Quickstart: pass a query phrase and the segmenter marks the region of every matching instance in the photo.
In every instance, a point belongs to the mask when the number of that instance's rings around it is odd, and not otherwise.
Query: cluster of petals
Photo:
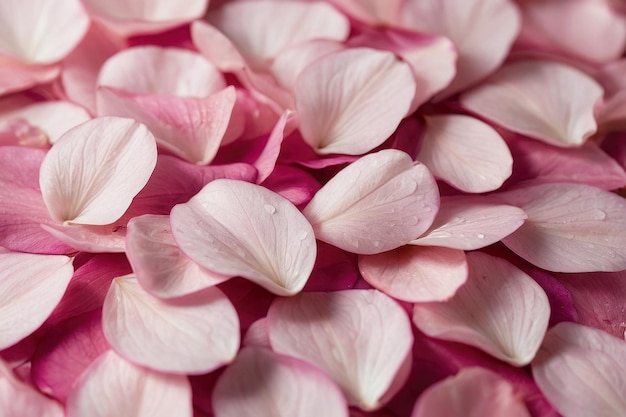
[[[132,0],[1,0],[0,11],[0,417],[498,417],[614,417],[626,415],[626,9],[616,0]]]

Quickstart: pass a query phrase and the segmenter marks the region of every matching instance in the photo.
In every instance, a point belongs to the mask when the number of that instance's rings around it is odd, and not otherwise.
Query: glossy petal
[[[429,336],[463,343],[476,347],[497,358],[517,366],[527,365],[534,357],[546,332],[550,315],[550,307],[548,299],[542,288],[531,278],[505,260],[478,252],[467,253],[467,260],[469,269],[468,280],[457,292],[453,298],[447,302],[416,304],[413,313],[413,322],[418,328]]]
[[[557,272],[566,272],[617,271],[626,269],[626,243],[623,231],[626,226],[624,215],[626,208],[626,201],[617,195],[591,186],[575,184],[556,183],[527,186],[503,194],[499,197],[508,203],[522,208],[528,216],[527,221],[512,234],[504,239],[503,243],[521,257],[541,268]]]
[[[513,159],[510,152],[501,136],[492,128],[483,122],[471,117],[459,115],[446,115],[444,116],[430,116],[426,118],[426,133],[422,142],[422,146],[417,158],[420,162],[424,163],[435,176],[466,192],[477,193],[492,191],[500,187],[512,173]]]
[[[343,390],[350,404],[368,410],[379,408],[384,402],[383,398],[394,382],[397,374],[406,365],[405,360],[410,355],[413,338],[408,317],[403,308],[383,294],[375,290],[348,290],[328,293],[304,293],[295,297],[278,299],[273,303],[268,313],[268,326],[271,345],[276,352],[302,359],[325,371]],[[302,322],[307,322],[308,326],[302,326]]]
[[[398,60],[392,53],[365,48],[356,48],[327,55],[311,65],[301,73],[296,82],[296,106],[303,138],[319,154],[339,153],[353,155],[358,155],[369,151],[381,144],[391,135],[401,121],[407,114],[415,94],[416,83],[409,65]]]
[[[97,118],[80,125],[68,131],[47,154],[42,164],[40,174],[40,184],[44,200],[53,219],[61,223],[70,223],[100,225],[112,223],[120,217],[129,206],[133,198],[146,184],[156,164],[156,145],[153,136],[145,127],[129,119],[115,118]]]
[[[463,95],[462,102],[464,107],[512,131],[526,135],[556,146],[565,147],[579,146],[596,131],[597,126],[594,117],[594,105],[603,96],[603,91],[599,84],[581,71],[563,64],[547,61],[519,61],[503,67],[482,85]]]
[[[577,324],[564,322],[558,324],[548,332],[542,347],[532,365],[533,375],[543,393],[564,416],[571,417],[584,417],[589,416],[610,417],[623,415],[626,411],[626,384],[623,377],[626,372],[626,345],[623,340],[618,339],[602,331]]]
[[[72,277],[73,272],[72,259],[62,255],[40,255],[8,252],[0,252],[0,349],[8,347],[19,341],[36,330],[50,315],[61,299]]]
[[[207,271],[192,261],[179,249],[172,235],[169,216],[159,215],[145,215],[132,219],[128,224],[126,243],[127,248],[126,253],[141,286],[152,295],[161,298],[171,298],[189,294],[220,283],[229,278]]]
[[[313,225],[317,238],[348,251],[361,254],[372,254],[384,252],[401,246],[416,238],[430,226],[436,214],[439,204],[438,190],[434,179],[425,166],[420,164],[415,165],[409,156],[403,152],[395,150],[384,150],[373,154],[366,155],[342,170],[322,187],[303,211],[305,215]]]
[[[409,302],[422,302],[441,301],[449,299],[467,279],[468,270],[464,252],[460,250],[446,248],[405,246],[391,251],[379,254],[359,257],[359,269],[364,279],[372,286],[397,299]]]
[[[83,374],[74,386],[67,403],[67,417],[83,417],[87,416],[98,417],[122,416],[145,417],[192,417],[191,389],[189,382],[185,376],[163,374],[133,365],[120,357],[112,351],[108,351],[100,356]]]
[[[239,344],[239,323],[236,310],[223,293],[216,288],[169,304],[152,297],[140,287],[134,276],[131,275],[114,279],[105,301],[103,308],[103,330],[108,341],[117,352],[136,363],[150,368],[167,372],[198,374],[209,372],[231,361],[236,354]]]
[[[172,232],[182,251],[201,266],[220,274],[244,277],[279,295],[293,295],[302,289],[312,270],[316,254],[315,237],[311,226],[304,216],[286,199],[260,186],[232,180],[216,180],[209,184],[187,203],[176,206],[171,213]]]
[[[284,417],[317,417],[321,416],[348,417],[348,410],[346,402],[339,388],[322,371],[300,360],[276,354],[266,348],[250,347],[242,350],[235,361],[227,368],[218,381],[213,394],[213,402],[216,417],[254,417],[261,416]]]

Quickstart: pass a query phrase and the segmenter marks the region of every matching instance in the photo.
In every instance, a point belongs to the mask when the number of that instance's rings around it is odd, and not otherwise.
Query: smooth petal
[[[213,395],[213,402],[216,417],[251,417],[262,416],[283,417],[317,417],[321,416],[348,417],[348,410],[346,402],[339,388],[320,370],[300,360],[276,354],[266,348],[250,347],[242,350],[235,361],[228,367],[217,382]]]
[[[535,265],[547,270],[557,272],[566,272],[617,271],[626,269],[626,244],[623,231],[626,226],[626,220],[623,215],[626,210],[626,201],[618,195],[591,186],[576,184],[557,183],[535,185],[518,188],[498,196],[502,201],[522,208],[529,217],[524,224],[512,234],[503,239],[503,243],[518,255]]]
[[[73,275],[72,259],[62,255],[40,255],[9,252],[0,252],[0,350],[16,343],[36,330],[50,315],[61,299]]]
[[[438,246],[466,250],[476,250],[490,245],[499,241],[512,233],[522,225],[527,217],[523,210],[515,206],[495,203],[488,198],[476,196],[443,196],[441,200],[441,206],[429,230],[417,239],[410,242],[410,244],[424,246]]]
[[[112,351],[108,351],[95,360],[76,383],[67,403],[67,417],[83,417],[87,416],[98,417],[122,416],[145,417],[192,417],[191,388],[189,382],[185,376],[163,374],[133,365],[120,357]]]
[[[244,277],[279,295],[293,295],[302,289],[312,270],[316,255],[315,236],[309,222],[288,200],[260,186],[232,180],[216,180],[209,184],[187,203],[176,206],[171,213],[172,232],[182,251],[201,266],[220,274]]]
[[[551,403],[566,417],[584,417],[588,416],[609,417],[624,415],[626,411],[626,384],[623,377],[626,372],[626,345],[623,340],[618,339],[600,330],[573,323],[564,322],[558,324],[548,332],[542,347],[532,365],[533,375],[541,390]]]
[[[398,23],[401,7],[404,2],[403,0],[390,0],[383,2],[375,0],[331,0],[330,2],[350,16],[371,26],[378,26],[393,25]]]
[[[6,56],[0,55],[0,95],[26,90],[39,84],[44,84],[53,81],[59,75],[60,67],[57,65],[50,65],[36,66],[25,64],[15,59]]]
[[[98,226],[78,225],[41,224],[40,227],[58,240],[77,250],[92,253],[123,253],[125,250],[125,234],[126,230],[124,226],[115,224],[111,225]]]
[[[517,366],[527,365],[534,357],[546,332],[550,315],[550,307],[548,299],[542,288],[531,278],[505,260],[478,252],[467,253],[467,260],[469,269],[468,280],[457,292],[453,298],[447,302],[416,304],[413,313],[413,322],[418,328],[429,336],[463,343],[476,347],[499,359]]]
[[[80,125],[66,132],[45,157],[40,170],[40,184],[44,200],[53,219],[61,223],[70,223],[100,225],[112,223],[123,215],[135,196],[146,184],[156,164],[156,146],[153,135],[144,126],[129,119],[115,118],[97,118]]]
[[[327,55],[311,64],[301,73],[296,82],[296,106],[303,138],[316,152],[322,154],[339,153],[353,155],[366,153],[384,142],[393,132],[408,112],[415,94],[416,83],[409,65],[397,59],[392,53],[365,48],[356,48]]]
[[[290,165],[277,165],[269,176],[263,182],[263,186],[281,195],[297,206],[307,204],[321,187],[320,183],[311,175],[305,171]]]
[[[599,84],[581,71],[561,63],[546,61],[519,61],[503,67],[483,84],[463,95],[461,100],[464,107],[512,131],[526,135],[556,146],[565,147],[579,146],[596,131],[597,127],[593,112],[595,104],[603,96],[603,91]]]
[[[152,295],[161,298],[172,298],[189,294],[220,283],[230,278],[213,273],[202,268],[186,256],[178,247],[172,235],[169,216],[161,215],[145,215],[132,219],[128,224],[128,230],[126,240],[126,253],[141,286]]]
[[[498,417],[502,416],[517,417],[527,417],[531,416],[524,403],[511,384],[496,374],[483,368],[473,367],[462,369],[456,376],[447,378],[426,390],[418,399],[411,417],[428,417],[432,416],[445,417]]]
[[[141,288],[133,275],[116,278],[113,282],[103,305],[103,330],[108,341],[117,352],[136,363],[154,369],[166,372],[198,374],[209,372],[233,360],[239,346],[239,323],[236,310],[223,293],[215,287],[203,293],[169,304],[152,297]]]
[[[410,355],[413,338],[408,317],[403,308],[383,294],[375,290],[348,290],[328,293],[303,293],[295,297],[278,299],[272,305],[268,313],[268,326],[271,345],[276,352],[304,360],[325,371],[343,390],[350,404],[366,410],[378,409],[384,402],[383,398],[394,382],[396,375],[405,364],[406,357]],[[302,322],[307,322],[308,326],[302,326]]]
[[[467,279],[468,269],[464,252],[460,250],[447,248],[406,246],[394,250],[375,255],[359,256],[359,269],[364,279],[372,286],[397,299],[409,302],[422,302],[441,301],[449,299]]]
[[[422,142],[422,146],[417,158],[420,162],[424,163],[435,176],[447,182],[453,186],[465,192],[479,193],[497,190],[512,173],[513,159],[509,150],[503,139],[493,128],[481,121],[472,117],[457,115],[448,115],[444,116],[426,116],[426,132]]]
[[[425,166],[420,164],[415,165],[406,153],[395,150],[385,150],[363,157],[349,165],[337,174],[320,189],[304,210],[305,215],[313,225],[317,238],[350,252],[361,254],[372,254],[384,252],[401,246],[418,237],[430,226],[437,212],[439,204],[439,195],[435,180]]]

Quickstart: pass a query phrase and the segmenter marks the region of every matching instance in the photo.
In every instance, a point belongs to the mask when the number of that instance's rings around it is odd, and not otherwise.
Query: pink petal
[[[468,280],[457,292],[453,298],[447,302],[416,304],[413,313],[413,322],[418,328],[429,336],[463,343],[476,347],[499,359],[517,366],[527,365],[534,357],[546,332],[550,315],[550,306],[546,294],[534,280],[505,260],[478,252],[467,253],[467,260],[469,269]]]
[[[187,203],[174,207],[171,212],[172,232],[182,251],[201,266],[220,274],[244,277],[279,295],[293,295],[302,289],[312,270],[316,255],[315,236],[309,222],[288,200],[260,186],[232,180],[216,180],[209,184]]]
[[[401,246],[416,238],[430,226],[436,214],[439,203],[438,190],[434,179],[425,166],[420,164],[415,165],[406,153],[395,150],[384,150],[363,157],[349,165],[332,178],[314,197],[304,210],[305,215],[313,225],[317,238],[347,251],[360,254],[372,254],[384,252]]]
[[[271,345],[276,352],[304,360],[325,371],[342,389],[350,404],[366,410],[373,410],[381,407],[386,399],[382,399],[393,384],[394,380],[408,363],[404,363],[410,356],[413,339],[409,320],[403,308],[383,294],[375,290],[348,290],[328,293],[303,293],[295,297],[277,299],[272,305],[268,313],[268,326]],[[302,326],[303,321],[309,325]]]
[[[533,376],[542,391],[561,413],[567,417],[606,416],[620,416],[626,414],[626,386],[623,381],[626,370],[626,345],[623,340],[618,339],[600,330],[572,323],[563,322],[558,324],[548,332],[542,347],[532,365]]]
[[[348,410],[346,401],[338,387],[320,370],[300,360],[276,354],[266,348],[251,347],[241,350],[237,358],[226,370],[217,382],[213,395],[215,417],[254,417],[261,416],[284,417],[317,417],[321,416],[348,417]]]
[[[372,286],[397,299],[409,302],[426,302],[448,300],[467,279],[468,269],[464,252],[460,250],[444,248],[406,246],[390,251],[379,254],[359,257],[359,269],[364,279]]]
[[[76,250],[93,253],[122,253],[126,250],[125,245],[125,227],[117,224],[100,226],[80,225],[75,225],[41,224],[41,228],[60,241],[70,246]]]
[[[417,159],[426,165],[435,176],[447,182],[453,186],[465,192],[479,193],[497,190],[512,173],[513,159],[507,145],[499,134],[490,126],[472,117],[457,115],[445,115],[443,116],[427,116],[426,121],[426,132]]]
[[[265,146],[256,160],[254,164],[258,171],[259,175],[257,179],[257,183],[261,183],[267,179],[274,170],[280,151],[284,137],[294,130],[297,122],[294,113],[290,111],[286,111],[280,117],[269,136]]]
[[[503,240],[503,243],[518,255],[535,265],[550,271],[565,272],[617,271],[626,269],[626,243],[623,231],[626,226],[626,220],[623,215],[626,210],[626,201],[617,195],[591,186],[576,184],[555,183],[526,186],[503,194],[499,196],[507,203],[518,206],[526,212],[528,219],[519,229]]]
[[[428,231],[417,239],[410,242],[410,244],[424,246],[439,246],[467,250],[476,250],[490,245],[499,241],[512,233],[522,225],[527,217],[523,210],[515,206],[494,203],[490,199],[476,196],[443,196],[441,200],[441,205],[436,217]]]
[[[145,186],[156,164],[156,146],[153,136],[145,127],[129,119],[115,118],[97,118],[80,125],[68,131],[47,154],[42,164],[40,174],[40,183],[42,194],[52,218],[58,222],[67,224],[74,223],[82,224],[103,225],[114,222],[124,213],[137,193]]]
[[[89,18],[80,1],[76,0],[36,0],[25,2],[17,0],[5,0],[0,5],[0,16],[3,16],[3,23],[0,27],[0,51],[13,57],[25,63],[34,64],[47,64],[57,62],[66,56],[80,41],[87,31],[89,24]]]
[[[427,389],[418,399],[411,417],[427,417],[431,416],[446,417],[498,417],[502,416],[515,417],[531,417],[523,402],[510,383],[496,374],[483,368],[475,367],[463,368],[456,376],[447,378]]]
[[[402,0],[390,0],[383,2],[375,0],[331,0],[330,2],[354,19],[361,21],[371,26],[383,26],[396,24],[400,17],[401,5],[406,1]]]
[[[312,274],[305,287],[305,291],[331,291],[344,290],[353,288],[360,277],[355,257],[333,246],[318,241],[318,254]]]
[[[0,54],[0,95],[6,94],[27,89],[33,87],[38,84],[42,84],[50,82],[56,78],[59,74],[60,68],[58,65],[39,65],[35,66],[25,64],[17,60]]]
[[[189,294],[220,283],[229,278],[213,273],[202,268],[188,258],[177,246],[172,235],[169,216],[159,215],[145,215],[132,219],[128,224],[128,229],[126,241],[126,253],[141,287],[152,295],[159,298],[172,298]]]
[[[512,131],[526,135],[556,146],[565,147],[579,146],[596,131],[597,126],[594,117],[594,105],[603,96],[603,91],[599,84],[587,75],[576,69],[560,63],[547,61],[519,61],[504,66],[484,84],[463,95],[462,102],[464,107]]]
[[[277,165],[272,172],[263,182],[263,186],[277,193],[286,198],[293,204],[297,206],[307,204],[321,187],[320,183],[312,176],[306,172],[298,168],[288,165]]]
[[[35,417],[63,417],[64,413],[61,405],[33,389],[32,387],[17,379],[11,369],[0,359],[0,415],[6,416]]]
[[[482,0],[443,0],[435,2],[428,0],[405,1],[401,15],[405,28],[416,31],[445,36],[455,44],[458,53],[457,76],[439,96],[448,96],[460,91],[482,79],[497,68],[504,60],[520,29],[521,17],[514,2],[507,0],[497,0],[486,3]]]
[[[48,318],[61,299],[73,275],[72,258],[61,255],[39,255],[4,251],[0,253],[0,349],[8,347],[19,341],[33,332]]]
[[[132,274],[114,279],[104,303],[102,324],[105,336],[116,351],[133,362],[150,368],[167,372],[199,374],[209,372],[231,361],[236,354],[239,344],[239,323],[236,310],[225,295],[215,287],[202,293],[183,299],[178,302],[166,303],[155,298],[143,291]]]
[[[163,374],[133,365],[120,357],[112,351],[108,351],[95,360],[76,383],[67,403],[67,417],[98,417],[121,416],[146,417],[192,417],[191,388],[189,382],[185,376]]]
[[[267,319],[268,318],[264,317],[257,320],[251,324],[245,334],[244,339],[242,343],[244,347],[252,346],[257,347],[271,348],[267,326]]]
[[[301,73],[296,82],[296,106],[303,138],[319,154],[341,153],[355,155],[366,153],[384,142],[393,132],[408,112],[415,93],[416,84],[409,65],[398,60],[392,53],[365,48],[356,48],[327,55],[311,64]]]

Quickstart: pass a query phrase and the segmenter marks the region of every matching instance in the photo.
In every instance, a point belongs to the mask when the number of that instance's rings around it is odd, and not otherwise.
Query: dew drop
[[[271,215],[275,214],[276,213],[276,209],[273,205],[267,204],[265,204],[264,207],[267,212]]]
[[[373,244],[375,248],[380,248],[381,244],[381,242],[376,240],[377,241],[373,241]]]
[[[426,212],[430,212],[432,211],[432,207],[428,206],[427,206],[423,208],[423,211]]]
[[[477,233],[477,238],[482,239],[483,239],[485,238],[485,234],[481,233],[479,233],[478,235]]]
[[[595,209],[592,213],[592,218],[595,220],[602,220],[606,219],[606,212],[603,212],[605,211],[599,209]]]
[[[308,236],[308,232],[305,230],[300,230],[297,235],[297,238],[301,241],[305,240]]]

